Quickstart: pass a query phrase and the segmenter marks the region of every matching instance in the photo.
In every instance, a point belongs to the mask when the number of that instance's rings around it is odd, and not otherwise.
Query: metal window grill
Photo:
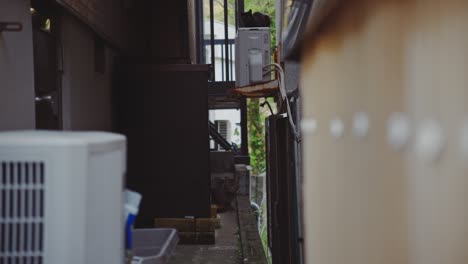
[[[9,162],[0,162],[0,264],[42,264],[44,255],[43,241],[44,237],[44,193],[45,171],[44,163],[40,162]]]
[[[203,47],[202,52],[204,59],[204,63],[211,63],[213,70],[213,72],[211,81],[217,81],[226,82],[235,80],[235,67],[234,63],[235,57],[234,39],[229,39],[229,18],[228,14],[229,9],[228,0],[222,0],[218,2],[222,4],[222,15],[223,13],[222,21],[224,25],[224,29],[223,36],[215,36],[215,13],[214,0],[200,0],[200,4],[204,1],[208,3],[209,11],[208,18],[210,23],[209,28],[209,38],[204,40],[203,23],[203,14],[201,14],[201,33],[200,31],[202,43],[198,43]],[[238,27],[239,14],[244,11],[244,0],[235,0],[234,3],[235,15],[233,20],[236,30]],[[219,63],[221,67],[219,72],[216,74],[216,54],[220,54],[221,56]],[[209,55],[209,61],[207,55]],[[216,76],[218,74],[221,76]]]

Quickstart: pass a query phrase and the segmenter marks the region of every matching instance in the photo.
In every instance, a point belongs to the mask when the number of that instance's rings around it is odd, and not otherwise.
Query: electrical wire
[[[301,137],[296,125],[295,124],[293,119],[292,116],[289,99],[288,98],[285,84],[284,71],[280,65],[276,63],[272,63],[272,64],[266,66],[263,68],[275,67],[275,70],[278,71],[279,75],[279,87],[281,98],[286,104],[286,108],[290,125],[295,136],[297,142],[301,142]],[[267,69],[267,73],[272,71],[270,70],[272,69],[268,70]]]
[[[273,66],[275,67],[275,70],[279,72],[279,78],[280,84],[279,82],[280,89],[280,93],[282,97],[283,100],[286,100],[287,96],[285,88],[284,77],[284,72],[282,68],[279,64],[275,63],[273,63],[271,64],[266,66],[263,68],[267,68]]]
[[[259,105],[262,107],[265,107],[263,106],[267,105],[270,111],[271,115],[274,115],[274,111],[273,111],[271,106],[266,97],[264,99],[265,101]]]

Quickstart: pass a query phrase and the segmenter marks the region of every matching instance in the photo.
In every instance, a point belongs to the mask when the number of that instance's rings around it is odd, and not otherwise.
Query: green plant
[[[272,107],[273,111],[276,111],[276,105],[274,102],[273,98],[263,99],[256,98],[252,98],[247,100],[247,109],[249,150],[249,152],[251,159],[252,175],[259,175],[266,171],[266,159],[265,136],[265,121],[267,117],[271,114],[267,106],[262,108],[260,105],[263,100],[268,100]]]
[[[269,16],[271,21],[270,29],[271,31],[271,42],[272,48],[273,50],[276,45],[276,30],[275,9],[275,1],[273,0],[245,0],[244,4],[245,6],[244,7],[245,11],[252,10],[253,14],[255,12],[259,12]]]
[[[244,0],[244,11],[252,10],[253,13],[258,12],[262,13],[269,16],[271,21],[271,41],[272,49],[274,49],[276,45],[276,31],[275,8],[275,0]],[[224,0],[213,0],[213,12],[215,20],[224,21]],[[236,0],[227,0],[228,10],[228,23],[231,25],[235,25],[235,8]],[[204,15],[206,19],[209,19],[210,12],[209,7],[209,0],[204,0]]]
[[[248,132],[249,150],[251,160],[252,174],[254,175],[258,175],[266,170],[265,139],[265,126],[264,128],[265,117],[260,110],[260,103],[258,98],[247,99]]]

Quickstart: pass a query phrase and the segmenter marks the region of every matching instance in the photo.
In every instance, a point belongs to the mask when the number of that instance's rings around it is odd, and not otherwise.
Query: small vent
[[[216,123],[218,130],[218,132],[224,139],[229,140],[228,136],[229,130],[228,132],[229,126],[228,121],[226,120],[217,120]]]
[[[44,193],[45,167],[43,163],[33,162],[0,162],[0,264],[32,263],[37,264],[43,264],[44,208]]]

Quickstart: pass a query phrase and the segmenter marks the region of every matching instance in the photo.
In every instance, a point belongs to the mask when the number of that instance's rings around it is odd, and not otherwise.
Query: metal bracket
[[[56,92],[52,92],[52,93],[42,96],[36,96],[35,99],[36,104],[40,103],[44,103],[49,104],[52,109],[54,115],[58,116],[58,109],[57,98],[57,94]]]
[[[4,31],[11,32],[18,32],[22,31],[23,27],[23,26],[21,23],[17,22],[0,22],[0,33]]]

